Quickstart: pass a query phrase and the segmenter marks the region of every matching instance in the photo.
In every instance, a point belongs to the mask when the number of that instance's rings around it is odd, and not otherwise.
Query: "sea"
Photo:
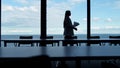
[[[19,36],[33,36],[33,39],[39,39],[40,37],[40,35],[1,35],[1,40],[6,39],[19,39]],[[91,34],[91,36],[100,36],[100,38],[109,38],[109,36],[120,36],[120,34]],[[46,36],[53,36],[54,39],[57,39],[64,38],[64,36],[60,34],[49,34]],[[76,37],[77,35],[77,37],[82,39],[83,38],[87,38],[87,34],[75,34]]]

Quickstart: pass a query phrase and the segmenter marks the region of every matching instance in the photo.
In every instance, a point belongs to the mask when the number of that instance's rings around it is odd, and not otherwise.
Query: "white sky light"
[[[40,0],[2,0],[2,28],[2,34],[40,34]],[[72,14],[71,16],[72,22],[76,21],[80,23],[81,24],[77,27],[78,29],[78,31],[75,31],[75,34],[86,34],[87,24],[87,4],[86,0],[48,0],[47,3],[47,33],[50,34],[63,34],[63,20],[65,11],[69,9],[69,11],[70,9]],[[110,0],[112,1],[106,0],[91,0],[91,23],[92,33],[116,33],[120,34],[120,18],[120,13],[119,15],[120,9],[120,0]]]

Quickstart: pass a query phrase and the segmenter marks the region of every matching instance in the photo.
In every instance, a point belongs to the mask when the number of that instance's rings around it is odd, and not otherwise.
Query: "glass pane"
[[[75,34],[85,34],[87,33],[86,28],[87,20],[86,22],[87,18],[86,20],[87,14],[87,4],[86,0],[48,0],[47,3],[47,34],[58,34],[63,35],[63,29],[64,31],[63,26],[63,22],[65,14],[66,9],[67,10],[70,10],[71,12],[71,17],[70,15],[73,24],[74,20],[75,21],[79,23],[81,25],[77,26],[78,30],[79,31],[74,31]]]
[[[119,14],[120,10],[120,0],[91,0],[91,26],[92,30],[91,33],[93,34],[97,34],[95,33],[100,34],[120,34],[120,12]]]
[[[34,34],[38,34],[39,36],[40,32],[40,0],[2,0],[2,12],[1,19],[2,17],[1,29],[2,35],[21,35],[25,34],[23,35]]]

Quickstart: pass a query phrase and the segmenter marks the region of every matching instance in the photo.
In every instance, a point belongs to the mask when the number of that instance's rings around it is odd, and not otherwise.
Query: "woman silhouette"
[[[72,25],[72,22],[70,18],[71,14],[70,10],[68,10],[65,12],[64,23],[63,21],[64,33],[64,38],[66,38],[70,39],[74,38],[74,30],[73,32],[74,29],[77,30],[77,28],[74,28],[76,27]]]

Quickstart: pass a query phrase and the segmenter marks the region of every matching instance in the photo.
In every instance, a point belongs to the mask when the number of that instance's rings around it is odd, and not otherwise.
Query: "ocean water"
[[[120,36],[120,34],[91,34],[91,36],[100,36],[100,38],[108,38],[110,36]],[[19,39],[19,36],[22,36],[20,35],[1,35],[1,39]],[[54,39],[60,39],[64,37],[63,35],[57,34],[50,34],[46,36],[53,36]],[[77,36],[77,37],[82,39],[83,38],[87,38],[87,35],[85,34],[78,34],[74,35]],[[40,35],[26,35],[29,36],[33,36],[33,39],[40,39]],[[24,35],[23,34],[23,36],[24,36]]]
[[[108,38],[109,36],[120,36],[120,34],[91,34],[91,36],[100,36],[100,38]],[[1,39],[19,39],[19,36],[22,36],[22,35],[1,35]],[[48,34],[47,36],[53,36],[54,39],[60,39],[60,38],[63,38],[64,36],[60,34]],[[75,36],[77,36],[77,37],[82,39],[82,38],[87,38],[87,35],[86,34],[77,34]],[[39,39],[40,38],[40,35],[27,35],[27,36],[33,36],[33,39]],[[23,35],[23,36],[25,36]]]

